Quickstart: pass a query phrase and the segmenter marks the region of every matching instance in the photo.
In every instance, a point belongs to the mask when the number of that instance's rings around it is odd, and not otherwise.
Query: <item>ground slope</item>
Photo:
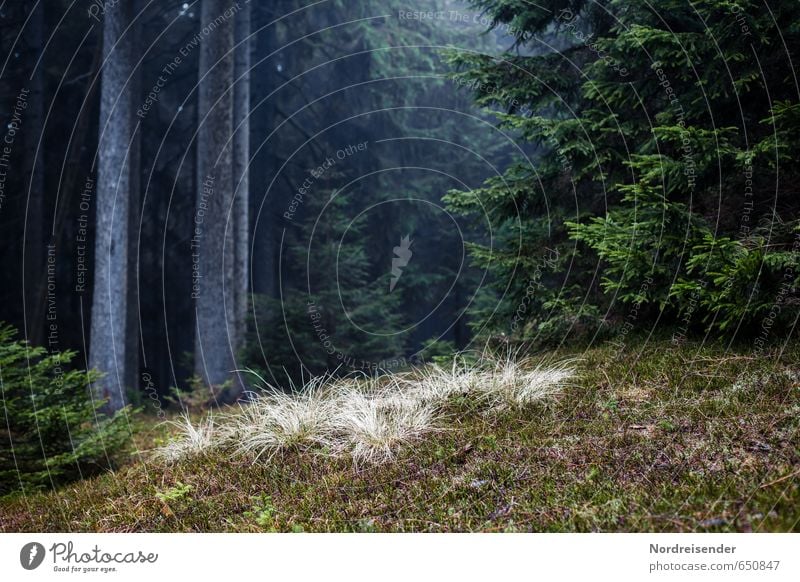
[[[135,463],[121,470],[44,494],[0,501],[0,528],[4,531],[721,531],[798,531],[800,515],[800,367],[800,349],[796,346],[779,356],[686,345],[680,348],[657,342],[636,353],[617,355],[611,348],[595,348],[580,353],[579,378],[559,395],[523,411],[487,414],[466,400],[449,405],[446,428],[402,449],[394,462],[378,466],[355,466],[348,459],[330,459],[306,452],[288,451],[263,464],[215,452],[169,465],[151,461]]]

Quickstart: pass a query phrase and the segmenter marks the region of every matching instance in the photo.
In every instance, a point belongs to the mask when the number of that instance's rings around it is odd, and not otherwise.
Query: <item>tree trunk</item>
[[[235,301],[236,335],[235,349],[241,349],[244,342],[248,309],[249,271],[249,167],[250,149],[249,145],[250,125],[250,33],[251,25],[250,4],[245,4],[236,16],[235,29],[235,59],[234,76],[235,80],[234,93],[234,128],[235,132],[233,144],[234,195],[235,257]]]
[[[129,214],[128,248],[129,252],[128,263],[127,316],[126,355],[128,362],[126,368],[125,385],[129,387],[139,386],[140,342],[139,277],[139,239],[142,210],[141,205],[141,136],[143,128],[138,117],[134,115],[132,125],[133,137],[132,135],[129,155],[130,181],[128,210]],[[141,94],[142,78],[141,66],[133,71],[129,84],[132,97],[132,115],[138,105],[135,101]],[[139,31],[139,20],[133,24],[134,35],[133,40],[134,65],[140,56]],[[138,15],[143,0],[131,0]]]
[[[78,173],[82,170],[81,158],[83,158],[82,151],[92,140],[89,136],[90,125],[94,112],[93,104],[101,83],[95,80],[101,75],[100,69],[102,61],[103,43],[100,37],[95,51],[86,83],[86,92],[83,105],[80,109],[75,123],[73,140],[69,143],[63,162],[63,178],[58,185],[56,192],[58,203],[51,211],[45,210],[45,231],[43,235],[45,241],[51,240],[57,250],[62,248],[69,229],[66,227],[72,223],[67,217],[69,205],[74,203],[74,197],[66,193],[75,193]],[[46,306],[46,286],[42,283],[32,305],[31,328],[42,330],[41,340],[31,342],[40,346],[44,341]],[[86,316],[92,317],[88,309]]]
[[[218,387],[230,379],[234,364],[235,336],[234,226],[225,230],[232,209],[233,195],[232,146],[226,144],[233,132],[233,93],[230,86],[233,78],[234,61],[233,57],[234,19],[227,0],[202,0],[200,30],[208,30],[201,43],[199,59],[198,134],[197,142],[198,172],[198,191],[192,245],[193,275],[192,297],[195,301],[196,324],[195,373],[209,386]]]
[[[100,117],[98,149],[98,170],[96,202],[94,286],[92,302],[89,366],[107,374],[92,387],[97,397],[108,401],[104,409],[110,412],[122,408],[127,401],[126,394],[130,379],[135,373],[136,350],[130,350],[131,336],[138,339],[138,330],[131,328],[129,289],[134,283],[131,277],[131,260],[135,255],[135,249],[130,248],[130,213],[134,195],[131,182],[132,160],[130,154],[133,140],[134,112],[132,75],[135,63],[135,30],[128,29],[134,12],[132,2],[121,2],[107,7],[104,17]]]
[[[44,344],[44,322],[34,314],[40,310],[36,304],[36,298],[43,297],[43,288],[45,268],[45,214],[44,151],[39,144],[43,142],[45,94],[45,66],[44,59],[38,62],[38,66],[34,71],[43,44],[45,20],[43,2],[33,5],[33,11],[25,31],[25,40],[26,56],[31,63],[31,81],[26,118],[25,145],[25,185],[27,189],[27,205],[24,248],[25,260],[25,280],[23,301],[27,304],[25,316],[27,325],[26,336],[34,345]]]
[[[276,18],[290,10],[284,0],[275,0],[267,4],[255,5],[253,20],[258,31],[254,38],[256,62],[252,84],[254,101],[261,106],[252,112],[252,120],[254,135],[267,136],[278,123],[274,105],[275,95],[267,103],[261,102],[281,83],[275,72],[275,57],[263,62],[257,62],[263,57],[274,52],[281,44],[276,33],[276,25],[265,26]],[[253,218],[253,240],[252,245],[257,261],[251,261],[252,292],[274,299],[279,297],[278,282],[280,216],[282,205],[277,202],[277,188],[267,193],[257,190],[250,208]],[[268,147],[262,147],[255,155],[251,169],[254,183],[260,185],[269,184],[279,164]]]

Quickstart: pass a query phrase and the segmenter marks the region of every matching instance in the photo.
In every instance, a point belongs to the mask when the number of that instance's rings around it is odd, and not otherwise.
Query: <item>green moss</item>
[[[0,523],[4,531],[552,531],[797,531],[800,514],[797,431],[800,427],[798,371],[788,363],[800,361],[798,346],[785,350],[780,360],[695,345],[676,348],[660,342],[611,362],[613,349],[594,348],[582,354],[581,377],[554,401],[514,413],[487,415],[456,402],[449,412],[453,426],[401,451],[396,462],[378,467],[355,467],[349,462],[301,452],[284,453],[267,465],[210,453],[167,467],[143,460],[120,470],[49,493],[3,501],[0,505]],[[184,490],[179,499],[165,502],[159,496]]]

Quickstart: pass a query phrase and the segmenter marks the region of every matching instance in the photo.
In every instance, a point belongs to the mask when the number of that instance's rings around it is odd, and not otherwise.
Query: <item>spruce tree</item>
[[[656,5],[643,1],[521,3],[511,0],[479,0],[472,3],[486,12],[494,27],[513,34],[517,45],[501,58],[465,52],[453,57],[461,83],[474,87],[477,102],[494,110],[501,126],[538,148],[532,163],[523,160],[508,167],[502,179],[492,179],[477,191],[450,194],[451,207],[463,212],[479,212],[479,205],[493,208],[492,218],[498,230],[507,234],[494,269],[496,285],[509,285],[505,314],[524,304],[543,247],[557,248],[562,268],[544,281],[519,328],[523,340],[583,332],[591,337],[608,323],[621,322],[635,306],[639,326],[651,322],[743,330],[756,325],[782,295],[782,287],[797,288],[793,239],[798,231],[798,201],[791,194],[798,170],[781,164],[781,181],[775,182],[779,162],[797,156],[797,140],[786,131],[797,114],[798,92],[789,56],[798,49],[800,5],[786,2],[764,11],[757,2],[667,0]],[[788,324],[796,315],[796,305],[787,304],[779,317]],[[487,257],[488,249],[475,249],[477,260]],[[773,43],[779,32],[785,46]]]
[[[3,419],[0,431],[0,495],[19,490],[26,491],[56,485],[109,468],[129,435],[127,424],[127,407],[110,417],[101,414],[104,401],[93,398],[89,386],[100,378],[99,372],[74,369],[69,366],[77,353],[71,351],[51,352],[15,339],[16,332],[9,326],[0,325],[0,386],[3,405]]]

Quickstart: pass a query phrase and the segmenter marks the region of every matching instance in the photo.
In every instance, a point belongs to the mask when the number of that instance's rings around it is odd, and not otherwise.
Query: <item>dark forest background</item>
[[[463,21],[398,19],[397,12],[407,7],[382,2],[337,3],[305,9],[301,1],[250,2],[249,71],[249,272],[246,340],[238,346],[236,367],[253,369],[277,383],[328,370],[396,368],[426,357],[423,345],[432,353],[467,347],[472,336],[465,313],[483,275],[466,256],[463,242],[488,239],[479,222],[451,214],[440,200],[449,189],[473,189],[510,159],[511,144],[495,137],[488,116],[472,103],[470,91],[447,78],[445,47],[462,46],[498,53],[514,40],[502,33],[485,35],[475,13],[459,3],[431,2],[423,10],[462,10]],[[103,52],[104,5],[91,2],[5,2],[2,11],[4,69],[0,81],[5,120],[22,90],[31,91],[11,156],[2,207],[2,292],[0,319],[12,325],[33,344],[56,350],[76,350],[88,368],[97,228],[108,228],[95,218],[102,78],[109,61]],[[136,325],[128,327],[139,355],[130,395],[153,389],[162,395],[193,385],[195,349],[192,255],[193,226],[202,182],[197,163],[199,61],[202,43],[214,43],[214,34],[202,35],[200,2],[141,2],[131,14],[136,44],[133,96],[136,131],[135,189]],[[415,253],[396,289],[388,293],[393,250],[408,235]],[[324,324],[314,328],[308,305],[320,306]],[[296,208],[292,200],[309,177],[312,183]],[[333,159],[317,179],[309,173]],[[333,351],[323,336],[333,338]]]
[[[678,344],[690,336],[762,347],[792,337],[798,314],[798,120],[797,45],[800,40],[799,3],[722,2],[548,1],[537,4],[504,0],[400,2],[369,0],[358,2],[53,2],[0,4],[0,97],[6,144],[0,217],[0,317],[32,345],[79,352],[77,363],[111,375],[120,352],[126,356],[122,402],[211,384],[221,398],[236,398],[250,377],[220,378],[246,368],[279,385],[327,371],[388,371],[489,342],[535,347],[607,340],[630,350],[632,334],[661,335]],[[194,299],[194,228],[211,164],[224,173],[231,211],[245,238],[224,229],[236,266],[208,285],[222,299],[199,306]],[[118,160],[130,235],[126,263],[114,262],[120,240],[102,241],[98,234],[118,230],[97,209],[114,203],[107,184]],[[98,340],[120,297],[126,297],[122,338]],[[203,355],[197,329],[206,317],[217,325]],[[90,358],[93,334],[97,352],[116,347],[108,360]],[[122,79],[105,106],[103,88],[113,85],[116,74]],[[114,104],[128,99],[125,120]],[[208,211],[209,220],[221,221],[219,207]],[[105,296],[96,291],[101,271]]]

